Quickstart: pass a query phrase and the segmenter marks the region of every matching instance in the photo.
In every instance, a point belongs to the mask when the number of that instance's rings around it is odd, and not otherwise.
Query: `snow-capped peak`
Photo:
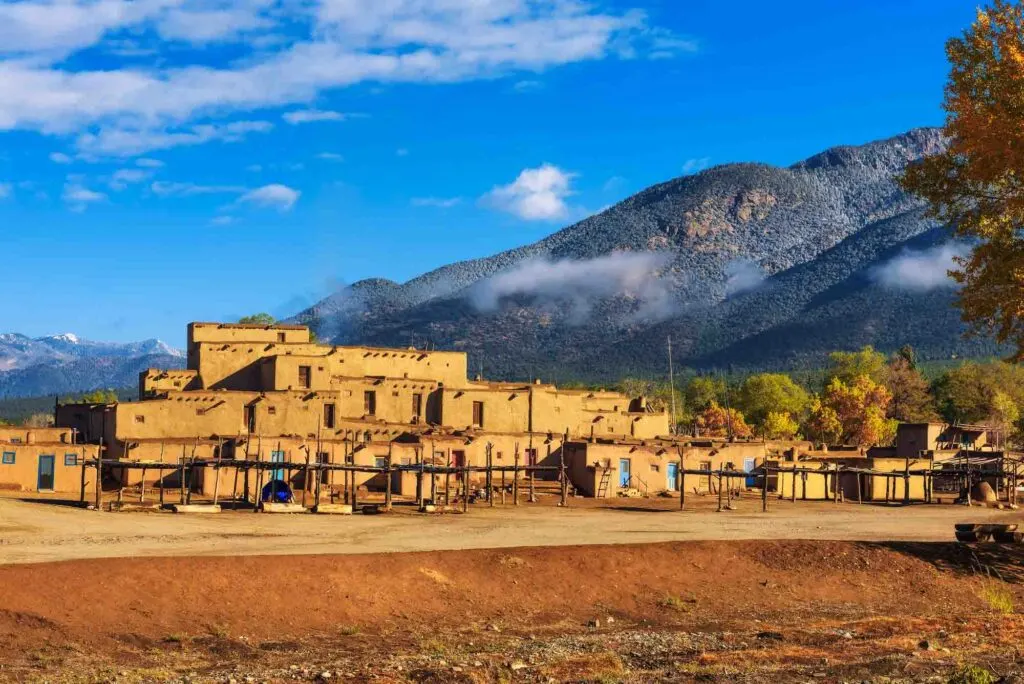
[[[75,334],[71,333],[64,333],[62,334],[50,336],[50,339],[66,342],[72,344],[77,344],[81,341]]]

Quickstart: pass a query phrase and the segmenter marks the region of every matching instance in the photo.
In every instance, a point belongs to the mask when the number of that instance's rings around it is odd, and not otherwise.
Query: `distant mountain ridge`
[[[343,289],[291,319],[311,324],[323,338],[337,342],[391,345],[425,344],[468,351],[471,367],[494,377],[544,376],[553,379],[614,379],[626,374],[657,375],[666,365],[665,339],[671,334],[677,363],[698,368],[777,368],[823,364],[827,351],[870,343],[887,350],[911,342],[928,358],[986,355],[1001,351],[989,340],[961,337],[964,330],[937,257],[954,244],[947,230],[925,218],[923,202],[904,193],[895,179],[907,164],[945,148],[941,130],[924,128],[865,145],[834,147],[785,169],[757,163],[728,164],[652,186],[604,211],[531,244],[484,258],[450,264],[401,284],[381,279],[363,280]],[[938,270],[929,278],[900,280],[901,259],[911,267]],[[895,279],[877,275],[886,265],[894,265]]]
[[[105,388],[133,386],[137,384],[139,372],[150,367],[178,368],[184,366],[185,353],[157,339],[126,343],[99,342],[81,339],[72,333],[33,338],[17,333],[0,333],[0,398],[62,394]]]

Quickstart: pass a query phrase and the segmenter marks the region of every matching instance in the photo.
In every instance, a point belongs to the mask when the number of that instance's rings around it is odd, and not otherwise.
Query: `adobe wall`
[[[67,442],[0,443],[0,489],[30,492],[39,491],[39,462],[41,456],[53,456],[54,469],[54,478],[53,487],[51,491],[79,495],[82,484],[82,461],[96,458],[98,447],[94,445],[71,444]],[[95,468],[85,468],[86,491],[94,491],[95,483]]]

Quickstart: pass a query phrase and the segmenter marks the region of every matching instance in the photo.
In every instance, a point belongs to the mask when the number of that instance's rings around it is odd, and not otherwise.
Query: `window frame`
[[[64,467],[76,467],[79,465],[78,458],[79,455],[76,453],[64,453]]]
[[[16,465],[16,451],[4,451],[0,457],[0,464],[5,465]]]

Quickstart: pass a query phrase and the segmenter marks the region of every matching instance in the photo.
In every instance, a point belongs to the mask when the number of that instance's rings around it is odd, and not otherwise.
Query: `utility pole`
[[[676,416],[676,407],[674,381],[673,363],[672,354],[671,336],[669,335],[667,339],[668,349],[668,359],[670,382],[671,412],[671,418],[672,422],[670,428],[670,433],[674,435],[677,429]]]

